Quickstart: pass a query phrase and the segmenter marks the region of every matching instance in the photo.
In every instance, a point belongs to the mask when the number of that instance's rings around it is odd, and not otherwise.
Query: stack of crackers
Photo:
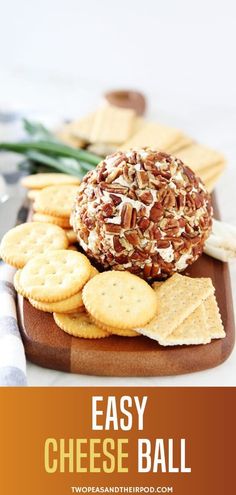
[[[192,278],[178,274],[176,274],[164,282],[154,282],[153,287],[156,294],[158,309],[157,313],[154,319],[147,325],[138,329],[140,333],[158,341],[160,345],[167,346],[179,345],[208,344],[212,339],[219,338],[224,338],[225,334],[219,310],[215,296],[215,291],[211,278]]]
[[[55,321],[59,328],[73,336],[92,339],[118,335],[124,337],[136,337],[144,335],[155,340],[162,346],[205,344],[216,338],[223,338],[225,335],[211,279],[207,278],[192,278],[176,274],[164,282],[155,282],[151,288],[147,282],[128,272],[110,271],[99,274],[85,255],[68,249],[68,239],[64,229],[51,223],[41,222],[28,222],[12,229],[3,238],[0,249],[0,255],[4,261],[17,268],[14,280],[15,287],[19,294],[27,298],[32,305],[39,310],[52,313]]]
[[[57,173],[43,173],[41,174],[30,175],[22,179],[21,184],[28,189],[28,197],[33,203],[34,214],[33,212],[32,220],[36,222],[49,223],[63,228],[66,234],[70,248],[76,250],[74,244],[77,240],[76,235],[70,225],[70,215],[73,203],[80,180],[76,177],[65,174]]]
[[[114,335],[125,337],[136,337],[143,335],[155,340],[162,346],[208,344],[212,339],[225,337],[224,331],[211,279],[207,278],[192,278],[176,274],[164,282],[155,282],[152,287],[147,282],[128,272],[110,271],[99,273],[91,264],[88,258],[72,243],[76,241],[76,234],[70,229],[69,219],[79,180],[63,174],[39,174],[23,178],[23,185],[29,189],[29,194],[34,197],[34,211],[32,221],[15,227],[4,236],[0,248],[0,255],[5,262],[17,268],[14,280],[15,287],[19,294],[27,298],[32,306],[41,311],[52,313],[55,321],[59,328],[74,336],[84,338],[102,338]]]
[[[95,112],[64,126],[57,135],[62,141],[73,146],[86,148],[98,155],[104,156],[119,149],[128,150],[126,149],[141,147],[149,147],[162,150],[174,155],[181,159],[200,176],[210,192],[212,191],[217,181],[225,168],[225,159],[222,154],[207,147],[197,143],[190,137],[181,131],[177,129],[157,123],[148,121],[142,118],[137,116],[134,110],[118,108],[109,104],[106,104]]]

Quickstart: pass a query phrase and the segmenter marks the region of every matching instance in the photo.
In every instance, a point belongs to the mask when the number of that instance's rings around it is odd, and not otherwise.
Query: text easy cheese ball
[[[212,209],[210,196],[199,177],[179,159],[166,153],[146,148],[126,151],[119,151],[107,157],[92,171],[85,176],[79,187],[71,218],[72,223],[80,244],[88,256],[100,263],[105,268],[120,270],[127,270],[146,279],[162,279],[176,272],[180,272],[195,261],[202,252],[204,243],[210,233],[212,222]]]

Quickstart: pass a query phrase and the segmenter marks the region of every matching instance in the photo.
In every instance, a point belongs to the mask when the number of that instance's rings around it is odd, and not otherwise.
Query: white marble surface
[[[116,4],[107,0],[80,2],[76,0],[43,0],[36,2],[29,0],[9,0],[1,9],[0,56],[0,110],[29,111],[37,116],[43,116],[51,125],[63,116],[78,116],[92,109],[100,102],[102,93],[109,87],[136,87],[145,91],[149,104],[148,113],[150,117],[171,125],[179,127],[200,141],[224,152],[228,159],[228,167],[217,187],[217,191],[222,217],[226,221],[236,225],[236,71],[233,52],[236,42],[235,18],[236,12],[236,2],[228,0],[221,2],[200,0],[194,4],[185,0],[168,2],[149,0],[144,4],[136,0],[121,0]],[[98,386],[127,386],[228,386],[236,385],[236,349],[230,358],[218,368],[185,376],[154,378],[108,378],[84,376],[43,369],[31,364],[27,365],[29,385],[38,386]],[[236,306],[236,264],[230,267],[235,308]],[[14,167],[15,162],[13,156],[1,160],[0,167]],[[3,128],[0,127],[0,139],[3,139]]]

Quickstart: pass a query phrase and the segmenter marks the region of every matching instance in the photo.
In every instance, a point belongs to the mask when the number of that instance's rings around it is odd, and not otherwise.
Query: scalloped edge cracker
[[[67,184],[69,185],[60,185],[50,186],[42,189],[37,196],[34,205],[34,209],[37,213],[50,215],[57,217],[63,217],[69,218],[71,213],[74,201],[78,188],[76,185]]]
[[[5,262],[17,268],[22,268],[31,260],[33,256],[44,253],[68,248],[68,239],[63,229],[56,225],[50,223],[32,222],[27,222],[19,225],[10,230],[3,236],[0,247],[0,255]]]
[[[79,185],[81,181],[78,177],[66,174],[60,173],[41,173],[29,175],[21,179],[21,185],[26,188],[32,190],[40,190],[46,187],[53,185]]]
[[[79,292],[91,276],[91,265],[87,257],[80,253],[69,250],[58,250],[56,255],[51,251],[44,255],[40,255],[33,257],[21,271],[20,280],[24,296],[41,302],[55,302],[64,300]]]
[[[91,318],[98,327],[103,329],[110,333],[110,334],[125,337],[136,337],[141,335],[134,330],[130,329],[126,329],[114,327],[109,326],[102,323],[98,320],[90,315]]]
[[[58,327],[65,332],[75,337],[90,339],[97,339],[107,337],[109,337],[110,334],[106,331],[98,327],[91,319],[87,313],[83,313],[79,312],[79,313],[66,314],[60,313],[53,313],[54,320]]]
[[[84,286],[82,295],[84,304],[88,312],[102,324],[117,328],[132,329],[139,324],[144,324],[151,320],[155,314],[157,307],[155,293],[151,287],[142,279],[134,275],[127,271],[117,271],[113,270],[104,272],[98,275],[91,280]]]

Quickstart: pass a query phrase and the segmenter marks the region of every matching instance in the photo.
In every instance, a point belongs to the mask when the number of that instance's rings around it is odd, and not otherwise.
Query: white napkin
[[[15,299],[16,293],[12,282],[15,271],[15,269],[1,262],[0,265],[0,386],[27,386],[26,371],[26,361],[24,348],[18,326],[17,320]]]

